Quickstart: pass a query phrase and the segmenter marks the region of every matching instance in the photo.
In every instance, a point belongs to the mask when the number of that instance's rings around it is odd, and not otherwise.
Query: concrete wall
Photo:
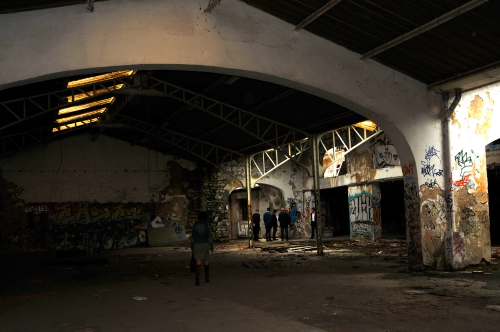
[[[2,197],[1,235],[4,241],[25,250],[45,247],[45,232],[53,233],[59,243],[66,236],[66,247],[81,249],[81,233],[97,230],[102,249],[118,248],[142,244],[140,230],[162,227],[181,227],[185,237],[185,227],[190,228],[197,216],[200,200],[203,176],[193,163],[135,146],[104,136],[96,142],[92,142],[87,134],[64,139],[45,146],[41,145],[0,160],[2,183],[0,190]]]
[[[500,122],[500,84],[496,84],[464,93],[452,117],[451,136],[453,138],[451,146],[452,170],[451,179],[453,183],[452,191],[455,222],[452,230],[464,233],[465,244],[466,264],[476,264],[482,260],[490,261],[491,257],[490,230],[490,222],[488,204],[488,192],[487,167],[485,146],[500,137],[500,133],[494,124]]]

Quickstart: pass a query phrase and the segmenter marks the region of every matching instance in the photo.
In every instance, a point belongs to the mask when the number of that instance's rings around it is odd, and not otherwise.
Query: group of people
[[[201,265],[203,261],[205,282],[209,283],[209,254],[213,253],[214,247],[211,231],[208,224],[208,216],[205,211],[201,211],[198,216],[198,219],[193,226],[192,231],[191,247],[193,259],[196,261],[195,276],[195,285],[200,285]],[[281,241],[289,240],[289,225],[295,238],[296,228],[292,219],[300,218],[300,212],[296,211],[292,211],[282,208],[280,214],[277,216],[277,209],[274,209],[272,214],[269,207],[263,216],[266,233],[266,241],[277,241],[276,237],[278,222],[281,229]],[[260,223],[260,215],[257,210],[252,216],[253,234],[253,241],[259,241]],[[312,230],[311,239],[317,234],[317,227],[316,210],[313,206],[311,209],[311,226]]]
[[[266,241],[277,241],[276,235],[279,221],[280,232],[282,241],[288,241],[289,237],[289,230],[292,239],[296,236],[297,229],[296,225],[298,220],[300,220],[301,216],[300,212],[295,209],[292,210],[281,208],[281,212],[277,215],[278,210],[275,208],[271,214],[271,208],[267,208],[267,210],[263,216]],[[258,208],[252,216],[252,221],[253,241],[259,241],[260,223],[261,219]],[[311,227],[312,231],[311,238],[312,240],[317,233],[317,223],[315,209],[313,206],[311,209]]]

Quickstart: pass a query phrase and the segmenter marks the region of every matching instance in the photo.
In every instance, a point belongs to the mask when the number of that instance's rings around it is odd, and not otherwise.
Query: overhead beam
[[[244,156],[243,154],[208,142],[206,140],[202,140],[192,137],[164,128],[156,128],[155,125],[126,116],[122,114],[118,114],[116,119],[120,124],[124,124],[130,128],[156,138],[164,141],[192,154],[216,167],[220,168],[222,164]]]
[[[278,149],[287,143],[296,142],[308,137],[308,133],[302,130],[285,125],[280,122],[267,118],[202,95],[184,88],[152,77],[150,87],[162,92],[173,99],[180,101],[221,120],[235,127],[265,144],[274,149]],[[303,166],[306,167],[285,152],[284,153],[291,159]],[[196,100],[194,102],[189,100]]]
[[[322,7],[313,13],[301,22],[296,26],[295,31],[298,31],[306,26],[322,15],[327,11],[342,1],[343,0],[331,0],[328,2]]]
[[[447,79],[445,80],[429,84],[427,88],[438,93],[452,92],[456,89],[461,89],[462,92],[468,91],[483,86],[492,84],[500,81],[500,61],[498,61],[490,64],[470,71]]]
[[[189,104],[183,104],[183,105],[171,113],[166,117],[157,123],[155,128],[159,128],[163,127],[167,125],[169,121],[179,114],[183,112],[192,108]],[[231,81],[232,84],[235,78],[240,78],[235,76],[224,76],[210,85],[199,94],[204,95],[222,84],[227,84]],[[150,90],[161,96],[166,97],[164,94],[155,90]],[[193,96],[189,101],[194,103],[197,98],[197,96]],[[138,141],[142,143],[146,140],[147,135],[145,136]]]
[[[206,13],[211,13],[211,12],[215,7],[216,6],[220,3],[221,0],[211,0],[208,6],[204,11]]]
[[[427,23],[411,31],[388,42],[362,55],[361,59],[363,60],[368,59],[382,52],[398,45],[421,34],[450,20],[469,11],[470,10],[489,1],[490,0],[473,0]]]
[[[109,121],[113,122],[116,117],[126,106],[134,96],[133,94],[126,94],[123,99],[116,101],[112,109],[108,109],[105,115]],[[134,88],[127,88],[127,90],[134,91],[141,91],[146,85],[147,87],[147,82],[152,75],[153,75],[153,71],[149,71],[145,73],[137,73],[133,76],[134,82]],[[93,134],[92,141],[95,141],[104,131],[106,127],[101,127],[98,131]]]

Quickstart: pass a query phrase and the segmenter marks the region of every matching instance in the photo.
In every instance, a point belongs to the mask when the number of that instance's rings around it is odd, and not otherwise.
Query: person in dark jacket
[[[291,220],[289,215],[283,208],[282,211],[279,215],[279,220],[281,232],[281,240],[284,241],[284,240],[288,241],[288,228],[290,224]]]
[[[201,262],[203,261],[204,265],[205,281],[206,283],[209,282],[209,256],[211,251],[213,254],[214,246],[212,236],[210,229],[207,222],[208,216],[205,211],[201,211],[198,216],[198,219],[193,226],[192,230],[191,247],[196,263],[195,285],[199,285],[199,281],[201,270]]]
[[[277,240],[276,236],[278,224],[278,220],[276,215],[277,211],[275,208],[273,211],[273,214],[271,215],[272,221],[271,223],[273,231],[272,240],[275,241]]]
[[[318,235],[318,226],[317,222],[316,209],[315,207],[311,207],[310,211],[311,221],[311,239],[314,239],[315,237],[315,232],[316,230],[316,235]]]
[[[260,217],[259,211],[257,208],[255,212],[252,216],[252,222],[253,240],[257,242],[258,242],[260,229],[260,222],[261,218]]]
[[[272,216],[270,212],[270,208],[268,207],[266,212],[264,213],[263,217],[266,234],[266,241],[272,241],[271,237],[272,221]]]

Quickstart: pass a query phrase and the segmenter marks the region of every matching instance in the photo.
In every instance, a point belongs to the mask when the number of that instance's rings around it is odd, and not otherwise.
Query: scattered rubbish
[[[403,293],[406,295],[421,295],[428,294],[425,291],[417,290],[405,290]]]
[[[496,311],[500,311],[500,306],[498,305],[487,305],[486,307],[487,309],[491,309]]]
[[[139,301],[147,300],[147,298],[142,296],[134,296],[133,299]]]

